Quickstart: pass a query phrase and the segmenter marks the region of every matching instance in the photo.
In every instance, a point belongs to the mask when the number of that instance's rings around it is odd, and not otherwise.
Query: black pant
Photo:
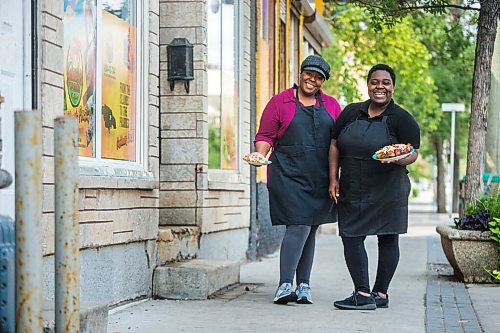
[[[318,226],[296,225],[289,225],[286,229],[284,237],[282,241],[280,252],[280,285],[283,283],[293,283],[294,274],[296,277],[296,281],[297,285],[303,282],[309,284],[309,281],[313,263],[315,244],[315,237]]]
[[[366,236],[358,237],[342,237],[344,248],[344,256],[347,266],[355,287],[356,292],[360,291],[369,293],[370,289],[368,267],[368,259],[364,244]],[[397,267],[400,255],[398,242],[399,238],[398,234],[392,235],[378,235],[378,263],[376,279],[372,292],[378,292],[387,293],[388,288]]]

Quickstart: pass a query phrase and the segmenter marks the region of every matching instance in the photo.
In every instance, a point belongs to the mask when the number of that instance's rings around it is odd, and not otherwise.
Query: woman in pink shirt
[[[329,180],[329,171],[328,156],[334,121],[342,111],[337,100],[321,91],[321,86],[330,75],[330,65],[319,55],[310,55],[302,62],[299,85],[288,89],[273,97],[264,109],[259,129],[254,141],[255,151],[250,155],[266,156],[272,150],[270,158],[272,164],[268,166],[268,186],[271,220],[273,225],[285,225],[286,229],[280,251],[280,282],[273,302],[277,304],[284,304],[295,301],[304,304],[312,304],[309,282],[314,255],[315,237],[319,225],[336,221],[337,209],[328,192]],[[294,275],[297,287],[293,290]]]

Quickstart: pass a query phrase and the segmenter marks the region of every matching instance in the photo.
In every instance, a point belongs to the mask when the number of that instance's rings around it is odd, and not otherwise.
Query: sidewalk
[[[353,288],[343,257],[341,239],[335,235],[318,234],[315,262],[312,273],[311,284],[315,305],[289,304],[285,306],[272,304],[272,299],[277,285],[279,273],[279,259],[277,254],[257,262],[246,263],[241,266],[241,286],[235,289],[205,301],[150,300],[110,313],[108,332],[218,332],[312,332],[419,332],[445,333],[464,332],[500,332],[500,317],[498,313],[498,302],[500,298],[500,285],[465,285],[445,276],[428,270],[428,260],[435,261],[434,266],[445,267],[435,227],[440,223],[449,223],[448,216],[432,213],[432,207],[423,203],[411,204],[409,233],[400,238],[401,259],[390,289],[390,308],[371,311],[340,311],[332,306],[333,301],[347,297]],[[369,237],[366,243],[370,262],[371,282],[374,278],[376,262],[376,237]]]

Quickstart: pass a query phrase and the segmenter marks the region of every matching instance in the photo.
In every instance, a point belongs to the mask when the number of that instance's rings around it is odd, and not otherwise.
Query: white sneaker
[[[297,303],[306,304],[313,304],[312,296],[311,295],[310,288],[309,284],[302,282],[297,287],[295,292],[297,296]]]
[[[273,302],[276,304],[286,304],[289,302],[294,302],[297,300],[297,296],[295,292],[292,288],[292,284],[290,283],[282,283],[277,290]]]

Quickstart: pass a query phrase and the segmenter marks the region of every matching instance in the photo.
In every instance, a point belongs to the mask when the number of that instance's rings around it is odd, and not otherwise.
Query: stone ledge
[[[248,189],[249,189],[249,184],[240,183],[236,183],[217,181],[209,181],[208,184],[208,188],[209,190],[218,191],[216,190],[223,191],[234,191],[243,192]]]
[[[80,175],[79,182],[79,189],[123,189],[146,190],[153,190],[159,188],[159,182],[152,177],[146,178],[123,177],[105,176],[96,176]]]
[[[174,263],[164,266],[155,268],[153,280],[153,293],[154,297],[159,298],[192,300],[197,299],[207,299],[210,295],[227,286],[239,283],[240,277],[240,265],[239,261],[214,260],[202,259],[195,259],[190,261]]]
[[[101,333],[107,331],[108,319],[108,307],[107,305],[94,302],[80,302],[80,333]],[[43,333],[51,333],[55,332],[55,304],[52,302],[44,302],[43,307]]]

